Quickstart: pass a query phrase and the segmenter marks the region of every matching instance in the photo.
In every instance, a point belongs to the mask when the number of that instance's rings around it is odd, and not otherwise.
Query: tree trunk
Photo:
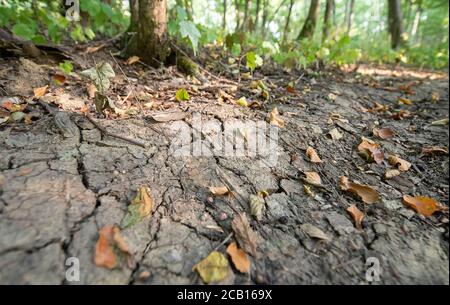
[[[184,0],[184,6],[187,14],[188,20],[193,21],[193,12],[192,5],[191,1],[188,0]]]
[[[254,28],[256,30],[258,26],[259,20],[260,8],[261,4],[261,0],[257,0],[256,3],[255,19]]]
[[[268,0],[263,0],[263,12],[261,28],[261,32],[263,36],[264,37],[265,37],[266,31],[265,32],[268,17],[269,9],[268,5]]]
[[[130,25],[127,32],[137,32],[139,24],[139,0],[129,0],[130,10],[131,17],[130,18]]]
[[[223,17],[222,26],[222,30],[225,34],[226,31],[227,21],[226,22],[227,6],[227,0],[223,0]]]
[[[317,22],[317,20],[319,13],[320,6],[319,5],[320,0],[311,0],[311,3],[309,9],[308,15],[304,25],[298,37],[298,41],[299,40],[306,38],[312,38],[314,34]]]
[[[420,21],[422,13],[422,9],[420,5],[419,6],[415,14],[410,36],[414,44],[417,40],[418,36],[418,30],[420,25]]]
[[[350,33],[351,29],[353,23],[354,11],[355,0],[349,0],[351,1],[346,3],[348,3],[348,8],[347,17],[346,22],[347,20],[347,34]]]
[[[235,32],[238,32],[241,26],[241,20],[240,9],[242,1],[243,0],[234,0],[234,2],[236,13],[236,25]]]
[[[283,35],[282,44],[283,45],[286,43],[288,34],[289,34],[289,28],[292,11],[293,6],[295,1],[294,0],[290,0],[290,6],[289,4],[288,14],[286,18],[286,21]]]
[[[138,0],[138,14],[139,18],[138,22],[137,33],[132,40],[136,39],[135,42],[128,45],[127,52],[127,56],[135,55],[139,56],[141,60],[155,67],[159,66],[165,62],[169,52],[167,36],[167,5],[166,0]]]
[[[249,22],[248,17],[249,19],[249,12],[250,0],[245,0],[244,17],[242,26],[242,30],[244,30],[248,29]]]
[[[327,0],[326,2],[326,6],[324,18],[323,32],[322,41],[325,41],[328,37],[331,26],[332,21],[331,21],[334,10],[335,5],[334,0]]]
[[[391,37],[391,46],[394,50],[399,48],[405,44],[404,35],[403,20],[400,0],[388,0],[388,16],[389,30]]]

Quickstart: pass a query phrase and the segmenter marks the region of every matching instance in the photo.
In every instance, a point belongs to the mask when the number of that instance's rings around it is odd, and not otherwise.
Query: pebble
[[[149,275],[151,275],[149,271],[143,271],[139,274],[138,278],[141,280],[145,280],[151,276]]]
[[[399,214],[403,216],[409,220],[410,219],[415,215],[415,212],[411,210],[403,208],[399,211]]]
[[[225,212],[221,212],[219,215],[219,219],[222,221],[226,220],[228,217],[228,216]]]
[[[207,201],[209,204],[213,204],[214,203],[214,199],[212,197],[208,197],[207,200]]]

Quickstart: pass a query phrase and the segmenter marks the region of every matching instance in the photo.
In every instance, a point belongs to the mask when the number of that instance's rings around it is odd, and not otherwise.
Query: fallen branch
[[[134,139],[128,138],[127,137],[115,134],[108,131],[103,127],[98,124],[89,114],[86,114],[85,116],[97,129],[101,131],[104,135],[119,139],[141,147],[146,149],[146,145],[143,143]]]

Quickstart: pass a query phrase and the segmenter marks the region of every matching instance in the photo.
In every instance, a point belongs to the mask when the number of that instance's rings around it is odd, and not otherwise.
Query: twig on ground
[[[233,232],[231,232],[220,244],[213,249],[213,251],[217,251],[218,249],[224,245],[232,238],[233,234]]]
[[[104,135],[116,138],[144,148],[146,148],[146,145],[143,143],[134,139],[127,138],[127,137],[115,134],[108,131],[103,127],[96,122],[89,114],[86,114],[85,116],[97,129],[101,131]]]

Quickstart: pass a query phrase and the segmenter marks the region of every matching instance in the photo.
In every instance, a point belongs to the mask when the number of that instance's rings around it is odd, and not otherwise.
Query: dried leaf
[[[394,136],[394,132],[392,129],[388,128],[384,128],[380,129],[374,128],[373,131],[374,136],[375,136],[382,139],[388,139],[393,137]]]
[[[151,117],[152,119],[158,122],[166,122],[182,120],[187,117],[187,113],[181,112],[171,112],[169,113],[164,113],[156,114]]]
[[[235,234],[237,240],[242,249],[247,253],[253,256],[253,257],[257,257],[257,244],[259,240],[257,233],[254,232],[250,225],[245,213],[241,213],[243,214],[236,215],[231,224],[233,230]]]
[[[399,103],[406,105],[411,105],[413,104],[411,100],[405,98],[399,97],[398,102],[399,100]]]
[[[375,102],[374,107],[368,110],[368,112],[385,112],[389,110],[389,105],[383,105],[379,103]]]
[[[339,177],[339,182],[341,190],[351,192],[357,195],[364,202],[368,204],[370,204],[374,203],[378,201],[380,196],[378,192],[372,188],[368,186],[359,184],[358,183],[350,182],[347,177],[343,176]]]
[[[137,56],[132,56],[130,57],[125,61],[125,65],[131,65],[135,63],[139,62],[140,58]]]
[[[400,175],[402,173],[399,170],[395,169],[391,169],[386,171],[385,176],[386,179],[390,179]]]
[[[134,225],[139,222],[144,218],[152,213],[153,205],[153,201],[148,190],[146,186],[141,186],[138,191],[138,193],[131,203],[128,206],[128,211],[122,221],[121,226],[122,228],[126,228],[130,226]]]
[[[47,85],[43,87],[36,88],[32,91],[34,91],[34,98],[39,98],[43,96],[44,96],[47,91],[48,85]]]
[[[347,210],[347,211],[352,217],[354,219],[355,225],[356,228],[361,230],[362,228],[362,221],[365,216],[364,215],[356,206],[357,205],[351,205]]]
[[[97,89],[95,85],[91,83],[89,83],[86,88],[89,98],[93,99],[95,96],[96,91],[97,93]]]
[[[311,197],[314,197],[315,196],[310,187],[309,186],[304,184],[303,186],[304,192],[307,195]]]
[[[99,237],[95,247],[95,264],[100,267],[111,269],[115,268],[117,265],[117,259],[113,247],[113,226],[106,225],[99,232]]]
[[[410,207],[416,211],[418,213],[428,217],[432,215],[436,212],[442,210],[443,210],[439,203],[435,200],[431,198],[422,196],[415,197],[407,196],[409,195],[404,195],[403,197],[403,201],[406,206]]]
[[[321,163],[323,162],[317,153],[312,147],[308,147],[306,151],[306,155],[309,159],[311,162],[316,163]]]
[[[363,138],[362,141],[357,148],[361,155],[365,157],[367,156],[370,158],[366,161],[372,162],[370,161],[374,161],[378,164],[381,164],[384,159],[384,154],[379,144],[376,143],[367,139]]]
[[[307,223],[300,225],[300,227],[306,234],[312,238],[329,241],[330,239],[322,230],[316,227],[311,224]]]
[[[440,94],[436,92],[432,92],[431,97],[431,101],[435,103],[439,101],[440,99]]]
[[[304,173],[306,177],[304,180],[304,181],[309,183],[313,185],[321,185],[321,179],[320,175],[316,172],[306,172]]]
[[[250,195],[250,199],[249,202],[251,210],[251,215],[255,217],[257,220],[261,220],[263,215],[263,212],[265,208],[265,204],[264,200],[261,196],[257,195]]]
[[[397,166],[400,171],[404,172],[409,170],[411,166],[411,163],[398,157],[399,156],[391,155],[390,155],[388,159],[389,163],[393,166]]]
[[[338,140],[342,138],[344,136],[337,130],[339,129],[335,128],[330,131],[329,131],[328,135],[331,139],[336,140]]]
[[[395,114],[394,114],[390,117],[396,120],[401,120],[405,118],[407,118],[413,115],[412,114],[412,113],[406,110],[401,110]]]
[[[225,279],[228,275],[230,270],[229,268],[228,261],[224,255],[217,251],[213,251],[204,259],[192,268],[197,271],[204,282],[208,284],[211,283],[216,283],[221,281]]]
[[[430,124],[434,126],[448,125],[449,123],[449,118],[445,118],[440,120],[434,121]]]
[[[447,148],[440,147],[434,146],[432,147],[423,147],[422,150],[422,154],[426,155],[435,154],[448,154],[449,152]]]
[[[55,83],[55,84],[59,86],[60,85],[64,84],[66,80],[66,77],[64,75],[60,74],[57,74],[53,75],[53,80]]]
[[[226,195],[230,192],[228,188],[229,187],[224,186],[221,186],[217,187],[210,187],[209,189],[212,194],[218,196]]]
[[[276,107],[269,113],[269,120],[271,125],[277,126],[281,128],[283,128],[285,125],[285,121],[280,118],[279,117],[279,113]]]
[[[227,248],[227,252],[231,257],[233,263],[237,270],[238,270],[243,273],[249,273],[250,269],[250,260],[248,256],[243,250],[238,248],[236,242],[232,242]]]

